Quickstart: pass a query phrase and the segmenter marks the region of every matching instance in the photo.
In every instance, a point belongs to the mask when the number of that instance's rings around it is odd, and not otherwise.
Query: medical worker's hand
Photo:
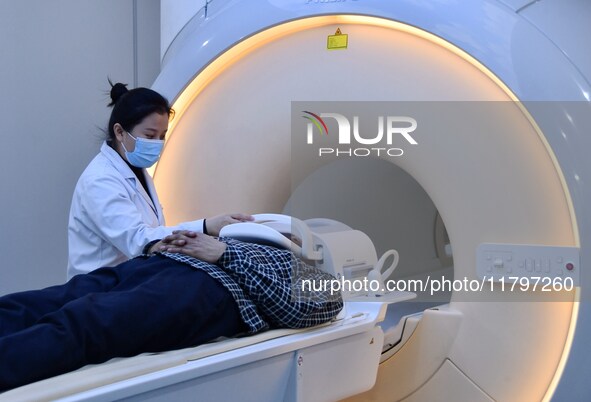
[[[214,236],[219,236],[220,231],[225,225],[241,222],[245,222],[252,221],[255,219],[250,215],[239,213],[233,213],[235,214],[230,214],[215,216],[216,217],[207,218],[205,223],[208,234]]]
[[[205,234],[182,230],[183,231],[177,231],[161,240],[160,251],[164,251],[174,253],[182,253],[206,262],[216,263],[222,255],[226,249],[226,244],[210,236]]]

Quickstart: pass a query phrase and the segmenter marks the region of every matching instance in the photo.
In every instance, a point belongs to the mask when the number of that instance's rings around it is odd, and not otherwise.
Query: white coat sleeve
[[[189,221],[176,226],[152,226],[146,222],[142,214],[121,182],[115,178],[107,175],[90,177],[82,183],[82,189],[83,195],[81,201],[82,213],[86,215],[86,219],[98,234],[106,241],[112,244],[129,258],[139,255],[146,244],[153,240],[160,239],[172,233],[172,231],[182,229],[202,232],[203,220]]]

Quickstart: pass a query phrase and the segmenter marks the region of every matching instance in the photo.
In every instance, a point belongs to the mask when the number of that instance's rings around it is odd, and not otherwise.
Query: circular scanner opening
[[[416,180],[400,167],[386,160],[377,158],[343,158],[332,161],[312,173],[293,189],[291,195],[282,212],[302,219],[325,218],[337,220],[368,235],[374,244],[378,257],[390,249],[396,249],[400,256],[399,264],[389,280],[411,286],[414,280],[425,281],[427,277],[453,280],[453,258],[451,245],[443,220],[432,200]],[[405,308],[397,308],[399,314],[407,314],[450,301],[450,293],[430,293],[409,289],[417,294],[417,299],[408,302]]]
[[[481,242],[575,246],[578,241],[568,193],[553,154],[529,117],[493,74],[455,48],[430,35],[381,19],[347,16],[326,16],[282,24],[240,42],[205,68],[174,103],[178,114],[155,176],[168,224],[226,212],[286,212],[302,218],[322,216],[339,220],[367,233],[374,241],[378,254],[391,247],[400,251],[400,264],[392,279],[451,271],[457,279],[476,279],[476,250]],[[532,293],[509,294],[495,290],[453,295],[448,310],[427,310],[411,339],[397,354],[380,366],[374,394],[360,396],[360,400],[377,399],[377,391],[397,401],[427,383],[439,397],[457,401],[460,391],[437,379],[438,370],[450,362],[458,368],[457,373],[466,376],[465,384],[478,384],[494,400],[541,400],[554,376],[572,331],[572,303],[534,303]],[[411,113],[420,123],[420,143],[393,164],[369,159],[339,160],[307,173],[290,188],[291,166],[290,103],[296,100],[381,101],[444,101],[426,109],[445,123],[445,134],[436,122]],[[185,65],[165,64],[161,86],[172,99],[178,93],[174,85]],[[327,52],[325,40],[339,28],[350,36],[348,49]],[[451,244],[446,242],[446,225],[453,243],[453,265],[448,266]],[[418,302],[405,303],[418,311],[425,309]],[[438,297],[432,303],[444,303],[448,298]],[[387,315],[402,310],[401,302]],[[444,219],[436,224],[438,209]],[[196,46],[186,48],[193,56]],[[465,125],[466,115],[473,120]]]

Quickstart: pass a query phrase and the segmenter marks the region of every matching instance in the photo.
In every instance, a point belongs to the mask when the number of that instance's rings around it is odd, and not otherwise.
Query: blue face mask
[[[140,168],[148,168],[158,161],[164,144],[164,140],[151,140],[143,138],[138,138],[134,137],[128,132],[126,133],[136,141],[134,150],[131,152],[126,151],[125,145],[121,142],[125,152],[125,155],[129,163],[134,166]]]

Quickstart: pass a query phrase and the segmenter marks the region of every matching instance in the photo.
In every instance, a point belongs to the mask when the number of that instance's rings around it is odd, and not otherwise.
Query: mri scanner
[[[487,401],[588,400],[591,396],[588,340],[591,336],[588,263],[591,250],[588,177],[591,167],[587,153],[591,148],[591,54],[584,38],[591,38],[591,4],[580,1],[518,0],[484,1],[218,1],[210,3],[206,16],[199,15],[188,22],[168,48],[154,89],[175,100],[176,115],[165,150],[154,177],[171,222],[232,210],[287,212],[302,218],[330,216],[358,228],[369,220],[380,223],[364,227],[379,249],[394,243],[401,255],[401,275],[435,272],[445,268],[435,245],[437,215],[441,216],[453,255],[452,278],[480,278],[486,258],[521,259],[537,270],[536,261],[562,261],[561,253],[573,250],[578,272],[576,291],[504,293],[500,287],[466,296],[454,291],[444,305],[410,316],[418,325],[401,348],[382,357],[374,387],[350,400],[454,400]],[[368,158],[305,158],[296,143],[303,111],[341,113],[346,101],[394,101],[392,115],[418,113],[416,104],[452,115],[461,104],[467,115],[494,114],[501,108],[503,117],[496,124],[486,120],[467,130],[437,130],[417,116],[416,146],[404,145],[404,156]],[[348,35],[347,49],[327,50],[327,40],[338,31]],[[352,379],[335,371],[324,387],[340,388]],[[373,173],[379,189],[367,183],[367,175],[356,178],[355,169]],[[352,199],[352,204],[367,203],[361,208],[342,206]],[[324,121],[335,132],[334,119],[324,117]],[[547,276],[561,277],[562,266]],[[347,364],[356,365],[353,350]],[[403,105],[411,103],[416,107],[408,112]],[[177,172],[192,172],[190,180]],[[368,210],[380,210],[381,219]],[[539,246],[526,251],[522,245]]]
[[[132,377],[62,394],[63,400],[194,400],[261,400],[488,401],[590,400],[591,279],[588,270],[591,259],[591,160],[591,54],[589,50],[591,3],[582,1],[522,0],[429,1],[325,0],[213,0],[189,20],[166,48],[161,73],[152,87],[174,101],[175,112],[163,154],[153,176],[169,223],[231,211],[288,213],[301,218],[330,217],[369,234],[379,252],[394,246],[401,253],[397,279],[434,277],[475,280],[488,285],[476,292],[452,291],[435,299],[418,302],[350,302],[345,320],[315,329],[255,335],[251,341],[240,338],[232,348],[206,344],[196,356],[171,364],[176,351],[157,364],[144,355],[135,364],[144,368]],[[301,119],[305,111],[314,112],[332,133],[338,128],[330,114],[355,115],[357,106],[377,111],[378,115],[416,116],[415,145],[400,142],[404,155],[394,156],[318,158],[303,141],[309,119]],[[508,292],[499,274],[530,279],[538,274],[557,284],[571,277],[573,290]],[[84,370],[70,376],[69,383],[84,382]],[[449,122],[471,121],[462,128]],[[329,51],[331,39],[339,48]],[[163,20],[163,30],[174,21]],[[26,395],[35,395],[35,383]]]

